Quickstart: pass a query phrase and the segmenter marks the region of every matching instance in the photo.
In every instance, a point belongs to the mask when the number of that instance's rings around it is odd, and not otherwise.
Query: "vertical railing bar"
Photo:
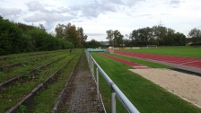
[[[97,89],[97,96],[99,100],[99,70],[100,69],[96,68],[96,77]]]
[[[112,110],[111,108],[111,113],[116,113],[116,94],[115,90],[111,87],[111,106]]]
[[[92,74],[94,77],[94,64],[92,60]]]

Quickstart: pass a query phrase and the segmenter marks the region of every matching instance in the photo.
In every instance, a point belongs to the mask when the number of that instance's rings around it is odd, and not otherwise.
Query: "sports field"
[[[109,57],[106,57],[106,55],[102,55],[94,53],[93,52],[93,56],[99,64],[111,78],[125,94],[137,108],[141,113],[148,113],[146,112],[153,113],[186,113],[200,113],[201,109],[184,100],[177,96],[176,96],[160,86],[153,82],[143,77],[139,74],[133,73],[127,69],[130,69],[134,67],[132,67],[124,63],[122,63],[123,61],[136,63],[140,65],[157,68],[164,68],[165,66],[159,64],[148,62],[141,60],[123,56],[119,55],[113,55],[112,54],[113,58]],[[184,48],[189,50],[190,51],[194,50],[195,48],[180,47],[178,49],[174,47],[167,47],[169,48],[156,49],[152,49],[126,50],[124,51],[129,51],[146,52],[148,51],[152,53],[159,51],[160,54],[172,55],[172,54],[176,53],[176,50]],[[110,96],[108,91],[109,89],[104,81],[103,77],[102,79],[99,80],[102,80],[101,85],[101,90],[104,100],[108,101],[104,101],[107,107],[109,104],[110,104],[108,100],[109,100]],[[193,51],[192,53],[194,54],[189,54],[188,57],[199,57],[199,53],[197,56]],[[118,104],[117,108],[118,108],[119,113],[123,113],[122,107]],[[183,54],[181,51],[178,56],[184,56],[185,52],[183,50]],[[122,59],[120,60],[115,60],[114,56],[120,58]],[[165,49],[172,52],[164,52]],[[196,49],[200,49],[201,48],[196,48]],[[111,109],[108,107],[107,108],[107,109]],[[166,66],[169,68],[172,68],[170,67]]]

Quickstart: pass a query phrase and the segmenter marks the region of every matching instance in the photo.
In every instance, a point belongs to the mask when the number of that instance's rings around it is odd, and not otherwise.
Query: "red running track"
[[[194,67],[199,68],[201,68],[201,58],[194,58],[182,57],[176,56],[160,55],[152,54],[144,53],[128,52],[115,51],[114,53],[117,54],[129,56],[133,57],[137,57],[145,59],[160,61],[168,63],[177,64],[181,65]]]
[[[135,68],[140,69],[145,69],[150,67],[142,65],[136,63],[125,60],[114,56],[112,56],[108,54],[102,53],[98,53],[100,54],[107,57],[122,63],[125,64],[126,64]]]

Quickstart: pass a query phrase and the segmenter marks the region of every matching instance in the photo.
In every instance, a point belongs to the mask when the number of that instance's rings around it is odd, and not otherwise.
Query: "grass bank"
[[[189,103],[170,93],[165,90],[152,82],[144,78],[137,74],[133,73],[127,69],[130,69],[131,67],[110,59],[102,56],[98,54],[92,53],[93,56],[97,62],[110,77],[118,86],[129,99],[137,108],[141,113],[200,113],[201,109],[200,109]],[[104,78],[100,78],[100,89],[104,99],[104,102],[108,111],[109,113],[110,111],[110,89],[107,84],[104,80]],[[121,108],[119,104],[118,103],[117,108],[118,113],[123,113],[122,106]]]

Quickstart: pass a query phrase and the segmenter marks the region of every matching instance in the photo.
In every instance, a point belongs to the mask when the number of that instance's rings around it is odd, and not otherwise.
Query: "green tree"
[[[166,42],[164,41],[166,41],[165,38],[167,35],[167,28],[162,26],[153,26],[153,28],[152,28],[154,32],[153,34],[156,39],[157,39],[158,43],[158,45],[165,45]]]
[[[131,36],[130,38],[133,45],[140,46],[153,45],[151,44],[158,45],[164,45],[162,46],[169,45],[176,45],[174,46],[181,45],[186,45],[183,43],[186,43],[186,38],[184,34],[180,33],[175,33],[175,30],[171,29],[172,28],[167,28],[163,26],[153,26],[152,28],[146,27],[147,28],[142,28],[135,30],[132,31]]]
[[[119,45],[123,44],[123,38],[124,36],[117,30],[116,29],[113,33],[114,37],[114,43],[115,45],[113,46],[121,46]]]
[[[193,43],[201,43],[201,30],[196,28],[194,28],[189,32],[189,36],[193,39],[191,39]]]
[[[22,23],[17,23],[17,26],[25,33],[30,30],[36,29],[36,27],[31,25],[27,25]]]
[[[108,30],[106,31],[107,35],[106,39],[110,40],[109,41],[109,44],[114,46],[114,34],[113,30]]]
[[[133,30],[131,34],[130,35],[129,39],[131,40],[132,46],[134,46],[136,42],[136,45],[139,41],[138,30]]]
[[[64,39],[65,33],[65,25],[62,24],[58,24],[55,29],[56,33],[56,37],[59,38],[60,38]]]
[[[82,46],[86,46],[85,42],[86,42],[88,36],[84,34],[84,31],[82,27],[78,27],[77,30],[79,37],[78,35],[80,42],[80,43]]]
[[[83,47],[81,46],[85,45],[85,41],[86,41],[88,36],[84,34],[84,29],[81,27],[76,28],[76,26],[75,25],[71,25],[71,23],[66,24],[68,25],[60,24],[58,24],[55,29],[56,33],[56,37],[59,38],[61,38],[73,43],[74,47]]]
[[[19,53],[23,51],[24,47],[23,47],[24,42],[23,37],[23,33],[21,29],[19,29],[17,25],[11,22],[10,22],[7,20],[0,19],[0,24],[1,22],[0,29],[1,33],[0,34],[0,54],[4,54]],[[23,46],[19,46],[20,45],[21,45]]]
[[[102,44],[94,39],[90,40],[92,41],[86,42],[87,49],[88,48],[97,48],[101,46],[102,46]]]

